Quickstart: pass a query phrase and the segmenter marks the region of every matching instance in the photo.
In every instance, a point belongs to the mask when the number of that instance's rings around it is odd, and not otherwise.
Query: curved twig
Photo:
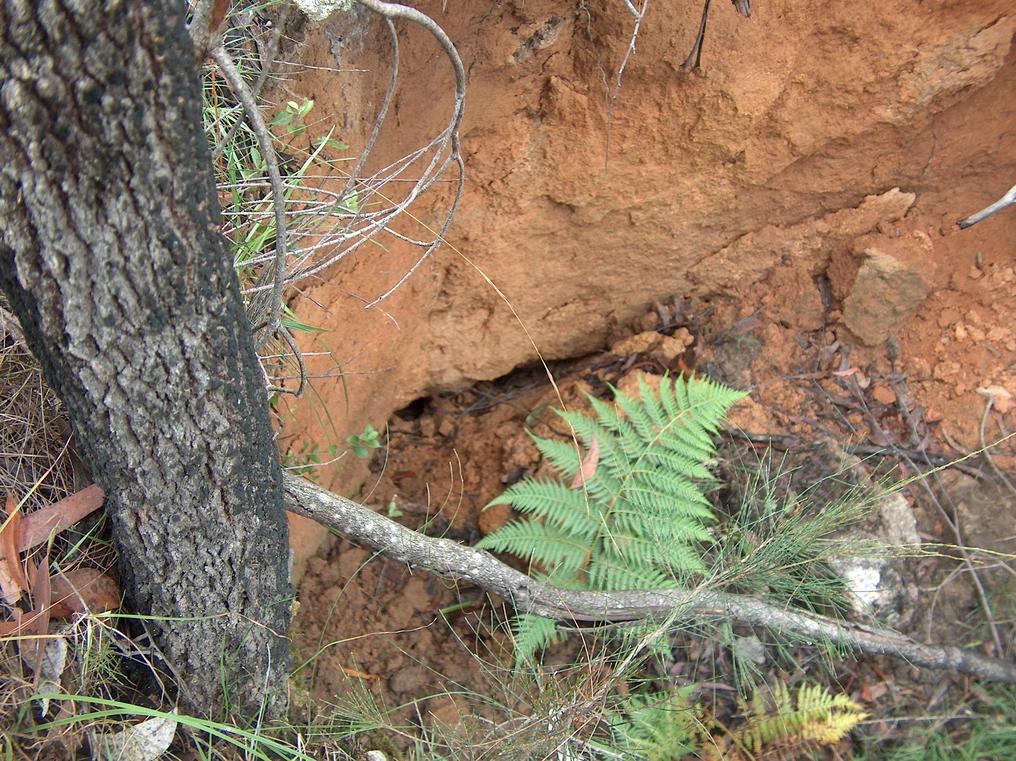
[[[816,642],[831,642],[869,654],[894,656],[919,666],[953,670],[994,681],[1016,683],[1016,664],[985,656],[973,650],[924,644],[896,632],[854,624],[846,624],[799,610],[774,605],[749,597],[710,590],[662,590],[599,592],[566,590],[542,583],[506,565],[487,552],[444,539],[426,537],[364,507],[297,476],[285,474],[284,487],[288,509],[382,552],[388,558],[469,583],[511,601],[518,610],[569,622],[611,622],[656,619],[663,620],[679,612],[686,616],[731,618],[746,624],[758,625]]]
[[[459,202],[464,184],[464,166],[461,156],[459,129],[464,111],[466,80],[465,68],[452,41],[440,26],[427,15],[412,7],[378,0],[358,0],[359,4],[388,19],[403,19],[420,25],[432,34],[439,43],[452,64],[456,85],[455,99],[449,125],[438,139],[439,146],[423,176],[429,178],[413,189],[407,197],[395,207],[400,212],[405,209],[442,174],[449,161],[453,161],[459,167],[459,176],[454,198],[443,223],[435,238],[427,247],[417,260],[396,284],[372,301],[367,308],[373,307],[393,294],[423,263],[441,243]],[[450,141],[450,155],[437,167],[448,141]]]
[[[385,21],[390,37],[392,56],[392,69],[390,81],[370,134],[356,166],[348,178],[345,189],[340,197],[340,201],[348,197],[358,179],[379,135],[392,101],[397,86],[400,62],[400,51],[397,33],[391,19],[386,17]]]
[[[610,147],[614,112],[621,88],[623,76],[628,64],[636,51],[636,45],[642,23],[648,10],[649,0],[643,0],[641,8],[637,9],[630,0],[624,0],[635,20],[628,47],[621,63],[616,73],[614,87],[609,96],[607,107],[605,137],[605,147],[604,168],[606,169],[609,161]]]
[[[274,273],[267,267],[258,279],[266,283],[271,279],[273,283],[271,300],[264,312],[256,308],[252,312],[252,327],[256,327],[265,313],[267,317],[264,323],[264,329],[255,333],[255,348],[260,349],[278,330],[281,324],[282,291],[284,283],[287,252],[284,189],[272,137],[252,94],[244,82],[232,59],[220,44],[210,53],[210,57],[217,63],[230,88],[243,107],[252,130],[255,134],[262,154],[266,162],[272,193],[273,208],[276,226],[275,235],[275,262]],[[251,307],[259,306],[258,300],[254,299]]]
[[[967,228],[977,223],[1003,209],[1016,204],[1016,184],[998,200],[987,207],[958,222],[959,227],[963,229]]]

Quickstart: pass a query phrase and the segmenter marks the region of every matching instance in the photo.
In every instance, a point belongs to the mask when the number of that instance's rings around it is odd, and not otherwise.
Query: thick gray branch
[[[953,670],[994,681],[1016,683],[1016,665],[959,648],[927,645],[895,632],[839,622],[800,611],[777,606],[752,598],[708,589],[599,592],[565,590],[542,583],[506,565],[488,553],[445,539],[426,537],[376,513],[366,507],[328,491],[295,475],[284,475],[284,487],[288,509],[382,552],[389,558],[474,585],[508,600],[519,610],[571,623],[664,620],[673,616],[704,618],[719,617],[760,626],[815,643],[828,641],[874,655],[890,655],[920,666]]]

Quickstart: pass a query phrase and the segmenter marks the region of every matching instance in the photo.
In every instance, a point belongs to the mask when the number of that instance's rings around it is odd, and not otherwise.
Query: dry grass
[[[26,346],[19,325],[0,298],[0,489],[20,499],[32,491],[23,509],[27,512],[63,498],[88,483],[81,467],[69,445],[72,437],[69,423],[61,402],[53,391],[45,384],[37,362]]]

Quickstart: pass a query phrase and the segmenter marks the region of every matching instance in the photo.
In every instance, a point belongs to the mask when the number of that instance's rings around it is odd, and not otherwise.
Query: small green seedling
[[[285,109],[278,114],[274,119],[272,123],[272,127],[285,127],[290,135],[296,136],[302,134],[306,129],[305,119],[313,108],[315,104],[314,100],[306,99],[301,105],[293,101],[288,101]]]
[[[362,459],[368,458],[372,450],[380,447],[379,434],[377,430],[371,425],[367,424],[361,434],[357,435],[352,435],[347,438],[347,442],[356,456]]]

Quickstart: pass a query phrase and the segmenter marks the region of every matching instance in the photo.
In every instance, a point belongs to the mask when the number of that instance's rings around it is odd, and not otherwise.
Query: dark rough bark
[[[120,551],[122,575],[131,605],[139,612],[187,620],[149,622],[169,662],[184,679],[182,698],[192,708],[220,713],[223,685],[248,708],[259,700],[267,680],[274,710],[283,706],[287,671],[289,606],[287,527],[265,396],[234,273],[218,230],[218,207],[200,120],[199,82],[180,2],[79,2],[72,5],[4,0],[0,20],[0,281],[52,386],[67,404],[80,449],[108,496],[106,507]]]

